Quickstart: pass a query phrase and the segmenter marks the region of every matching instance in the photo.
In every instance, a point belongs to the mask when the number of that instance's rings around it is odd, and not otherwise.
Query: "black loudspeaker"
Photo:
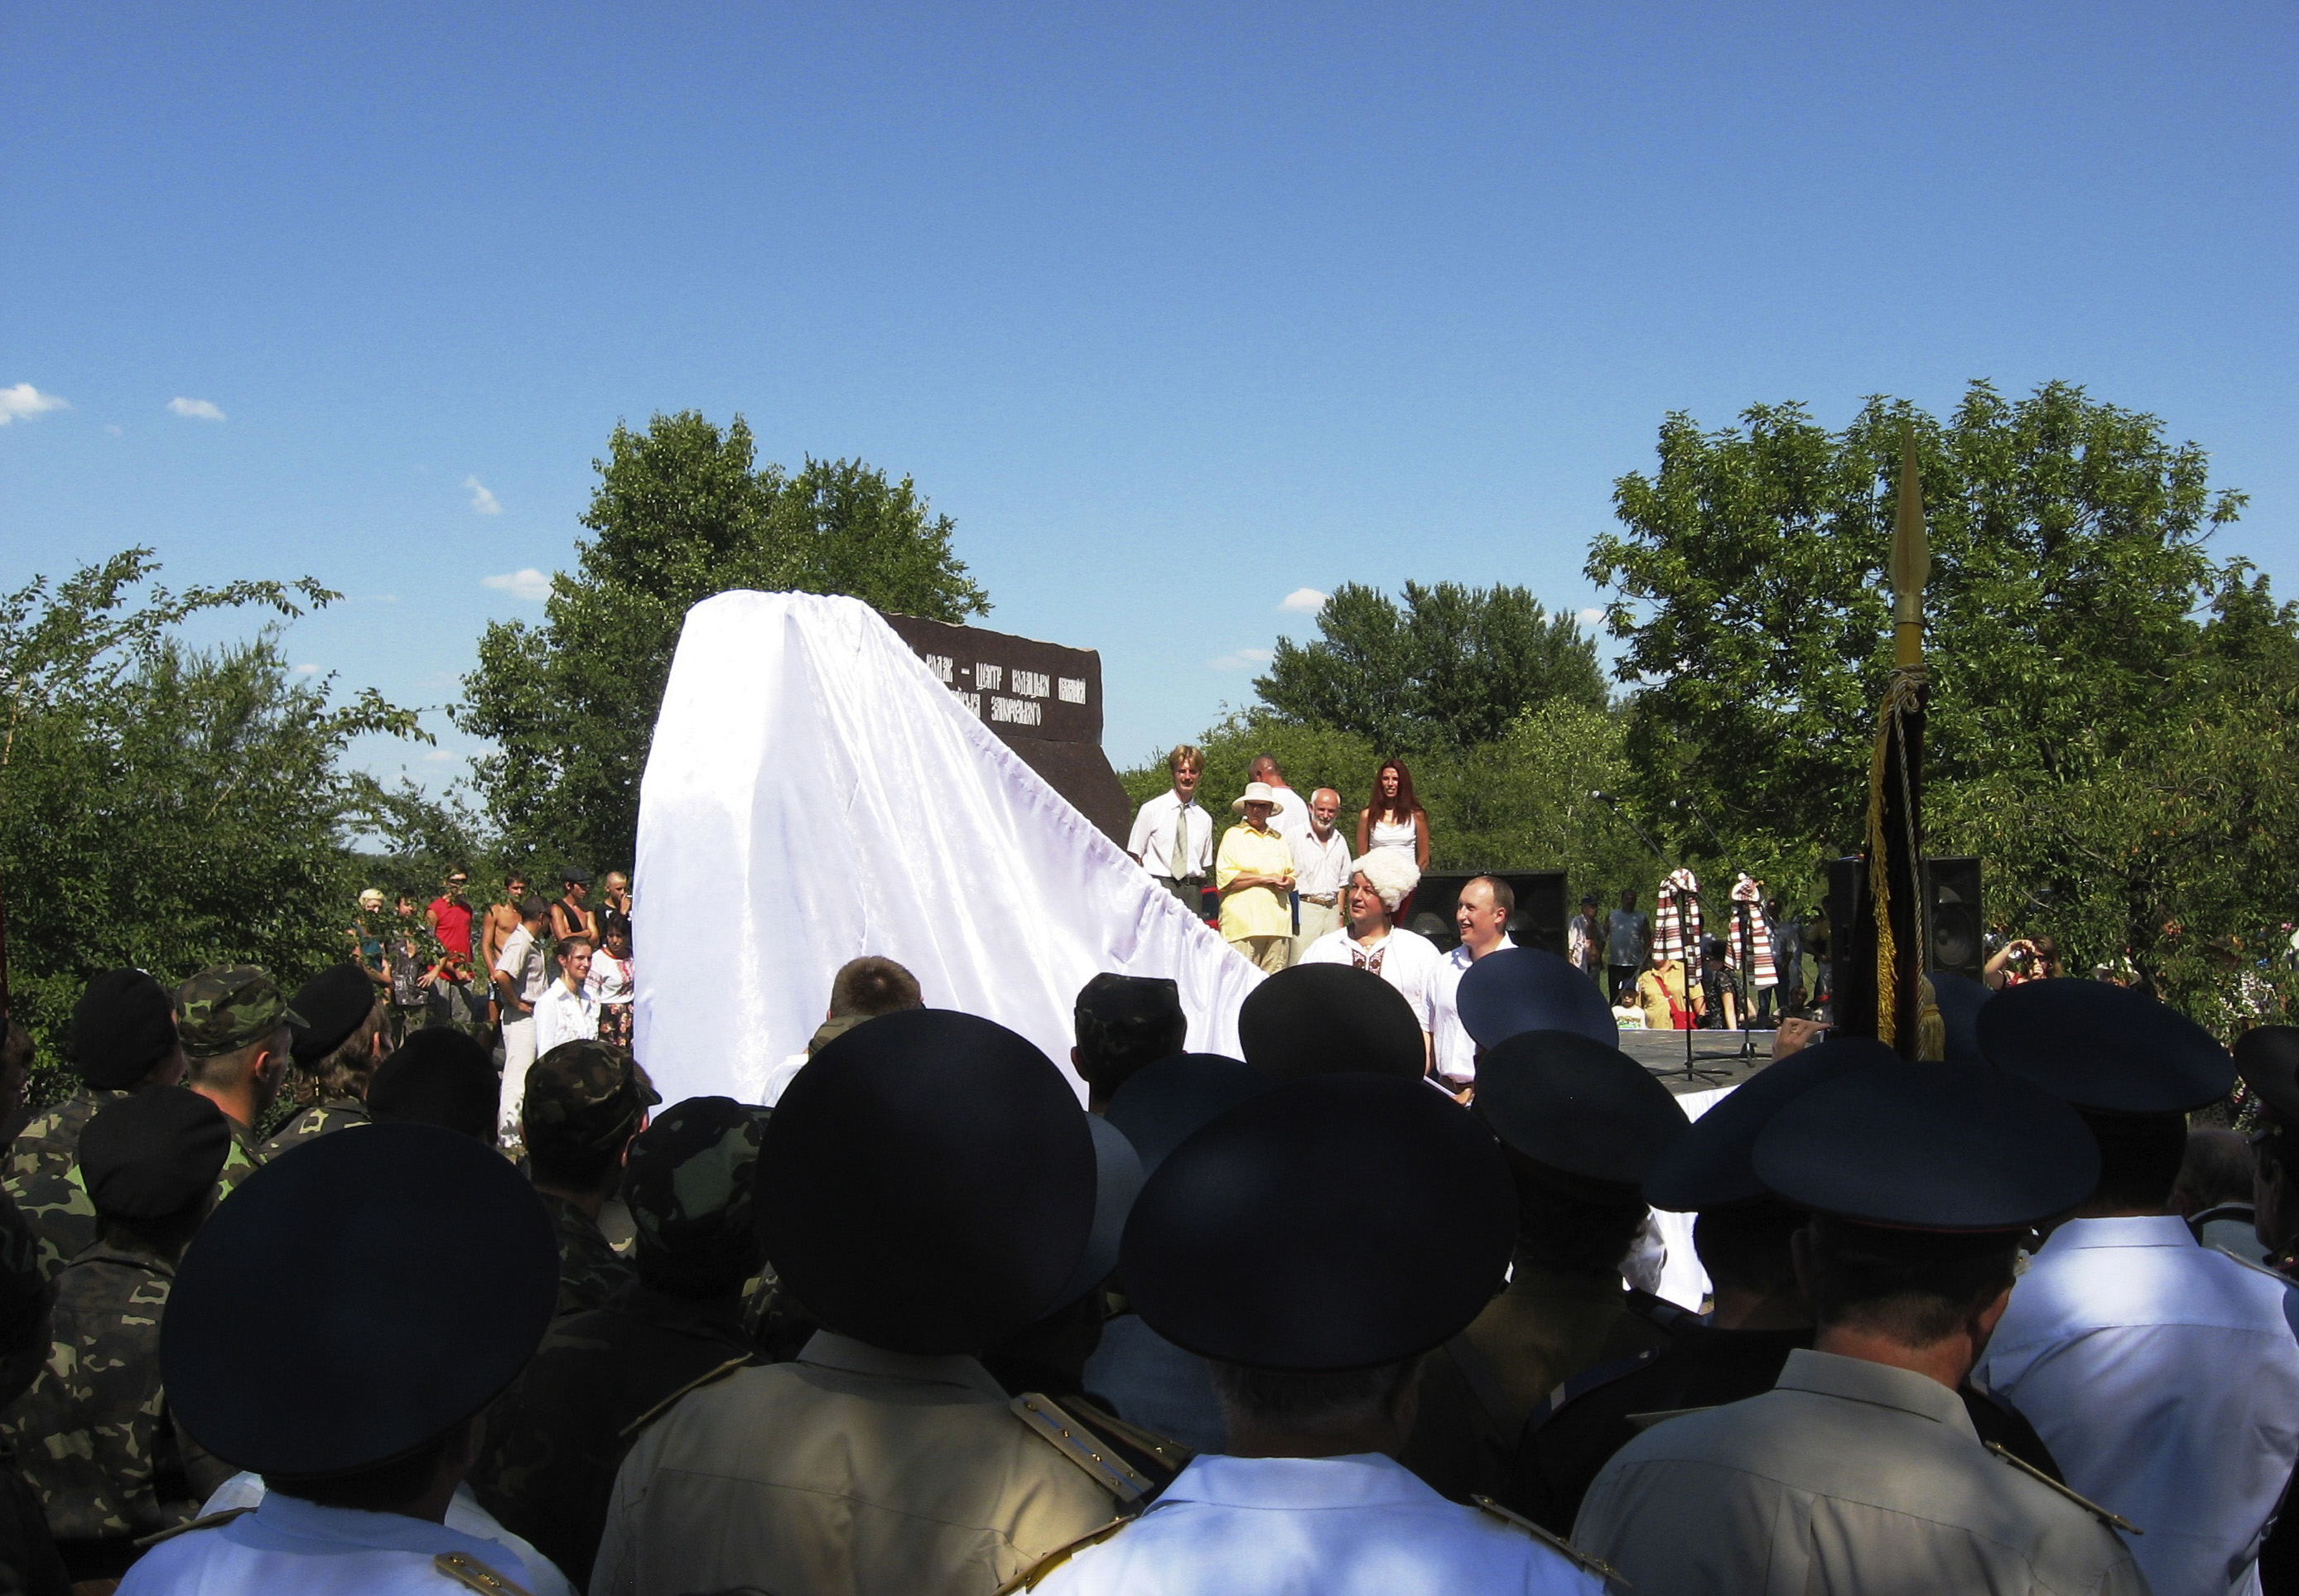
[[[1424,875],[1411,899],[1406,919],[1407,927],[1448,952],[1459,943],[1455,915],[1460,893],[1469,881],[1486,876],[1507,884],[1515,899],[1507,932],[1515,944],[1547,950],[1561,957],[1566,954],[1568,914],[1566,874],[1563,871],[1490,870]]]
[[[1979,859],[1969,856],[1933,856],[1924,860],[1924,902],[1930,968],[1980,979],[1985,959],[1981,910],[1981,870]]]

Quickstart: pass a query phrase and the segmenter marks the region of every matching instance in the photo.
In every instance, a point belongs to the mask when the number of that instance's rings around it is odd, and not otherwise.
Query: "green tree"
[[[368,691],[338,706],[328,680],[307,684],[292,674],[269,628],[250,642],[194,650],[177,633],[194,615],[249,608],[292,618],[338,597],[313,582],[240,582],[175,593],[149,583],[158,569],[148,550],[132,549],[52,586],[42,578],[0,598],[0,693],[4,693],[4,738],[0,738],[0,891],[5,894],[13,1010],[41,1046],[43,1086],[50,1085],[62,1030],[87,978],[104,968],[137,965],[171,983],[216,961],[259,961],[292,985],[344,954],[355,888],[346,835],[370,821],[358,781],[339,765],[351,738],[373,732],[423,738],[415,716]]]
[[[1688,858],[1758,868],[1813,891],[1822,859],[1859,844],[1875,714],[1891,659],[1885,584],[1903,421],[1915,428],[1933,564],[1925,605],[1932,690],[1927,753],[1932,852],[1979,852],[1988,865],[1990,918],[2008,928],[2054,931],[2084,960],[2129,956],[2177,983],[2201,963],[2171,960],[2164,924],[2193,939],[2261,938],[2299,889],[2292,862],[2263,860],[2254,827],[2289,812],[2293,727],[2287,697],[2295,619],[2239,562],[2216,563],[2204,541],[2239,515],[2244,495],[2211,487],[2203,449],[2168,442],[2156,418],[2091,401],[2079,387],[2052,383],[2015,402],[1977,382],[1946,420],[1880,396],[1835,434],[1795,404],[1753,406],[1737,427],[1707,433],[1680,413],[1661,428],[1657,470],[1620,478],[1614,501],[1623,529],[1593,541],[1587,572],[1617,591],[1606,624],[1625,646],[1615,672],[1630,684],[1628,751],[1640,807]]]
[[[1608,697],[1593,642],[1571,615],[1550,616],[1523,587],[1470,588],[1447,582],[1430,586],[1407,582],[1404,608],[1377,589],[1353,582],[1338,587],[1317,613],[1320,638],[1303,645],[1280,638],[1269,673],[1254,683],[1260,698],[1280,719],[1347,729],[1389,753],[1466,748],[1499,739],[1521,714],[1557,699],[1601,710]]]
[[[555,575],[542,626],[500,622],[486,628],[456,722],[496,746],[474,766],[477,786],[511,852],[605,868],[628,863],[635,847],[639,782],[680,627],[689,607],[719,592],[741,589],[850,594],[880,609],[955,622],[989,611],[989,601],[952,553],[953,521],[933,511],[907,477],[898,482],[859,461],[808,461],[795,476],[756,462],[753,436],[740,416],[724,429],[693,411],[653,417],[644,433],[617,426],[584,524],[594,536],[577,544],[577,571]]]

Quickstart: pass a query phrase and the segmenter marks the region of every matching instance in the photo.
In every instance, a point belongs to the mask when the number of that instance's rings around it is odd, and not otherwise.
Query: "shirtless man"
[[[505,940],[522,922],[517,905],[527,894],[527,885],[523,872],[514,869],[506,876],[505,901],[488,906],[479,931],[480,968],[492,972]],[[490,1022],[500,1022],[500,999],[490,985],[489,1013]]]

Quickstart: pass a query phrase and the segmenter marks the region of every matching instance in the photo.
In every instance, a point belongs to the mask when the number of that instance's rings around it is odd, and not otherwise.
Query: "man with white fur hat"
[[[1302,955],[1299,962],[1353,965],[1374,973],[1396,988],[1407,1001],[1420,1022],[1426,1043],[1433,1026],[1436,989],[1443,956],[1432,941],[1393,922],[1399,906],[1419,884],[1420,873],[1411,855],[1402,849],[1376,848],[1353,862],[1347,897],[1349,923],[1315,941]]]

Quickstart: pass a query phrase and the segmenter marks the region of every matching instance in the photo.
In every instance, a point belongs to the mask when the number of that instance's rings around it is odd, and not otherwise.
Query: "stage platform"
[[[1697,1067],[1704,1074],[1689,1078],[1684,1075],[1685,1032],[1622,1031],[1621,1049],[1656,1075],[1678,1095],[1739,1085],[1769,1061],[1773,1033],[1766,1029],[1748,1032],[1755,1055],[1752,1060],[1735,1057],[1697,1057],[1701,1055],[1731,1055],[1740,1047],[1740,1031],[1703,1031],[1691,1033]]]

